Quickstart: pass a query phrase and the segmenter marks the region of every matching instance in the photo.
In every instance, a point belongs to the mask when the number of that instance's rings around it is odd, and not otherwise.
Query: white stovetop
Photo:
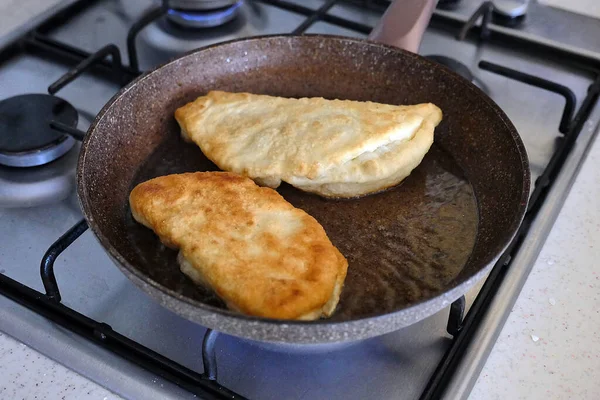
[[[596,140],[585,162],[545,245],[471,394],[470,400],[521,399],[600,399],[600,380],[596,377],[600,365],[600,248],[600,140]],[[93,399],[119,399],[121,398],[9,337],[0,333],[0,357],[2,368],[0,376],[0,399],[62,399],[66,400]]]

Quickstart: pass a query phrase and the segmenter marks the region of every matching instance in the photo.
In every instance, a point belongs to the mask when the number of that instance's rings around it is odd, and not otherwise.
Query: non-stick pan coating
[[[211,47],[185,56],[145,76],[125,88],[101,111],[85,139],[78,169],[78,188],[82,207],[92,229],[126,275],[165,306],[190,319],[217,330],[257,340],[314,343],[359,339],[393,331],[426,317],[460,296],[488,270],[490,265],[511,239],[524,213],[529,187],[529,172],[524,148],[512,124],[493,102],[469,82],[421,57],[385,46],[352,39],[317,36],[278,36],[238,41]],[[349,260],[348,277],[338,309],[332,319],[312,322],[287,322],[249,318],[229,311],[208,291],[194,285],[178,269],[174,252],[161,245],[151,231],[134,222],[129,213],[127,197],[135,183],[167,173],[216,169],[195,146],[182,142],[173,114],[175,109],[212,89],[260,93],[290,97],[317,96],[398,104],[435,103],[445,115],[436,132],[434,145],[422,163],[403,184],[387,192],[355,200],[325,200],[284,185],[278,191],[291,202],[307,211],[323,224],[332,241]]]

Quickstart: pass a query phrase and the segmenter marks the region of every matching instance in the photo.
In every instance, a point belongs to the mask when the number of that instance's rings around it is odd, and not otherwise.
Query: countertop
[[[600,366],[600,243],[600,142],[596,139],[530,275],[470,396],[470,400],[519,399],[600,399],[600,381],[596,378]],[[121,399],[118,396],[7,336],[0,334],[0,357],[2,368],[0,376],[0,399]]]

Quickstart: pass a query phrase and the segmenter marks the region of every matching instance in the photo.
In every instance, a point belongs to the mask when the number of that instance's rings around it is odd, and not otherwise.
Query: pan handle
[[[369,35],[369,39],[375,41],[399,47],[412,52],[417,52],[420,45],[423,34],[428,24],[438,0],[395,0],[388,8],[378,24]]]

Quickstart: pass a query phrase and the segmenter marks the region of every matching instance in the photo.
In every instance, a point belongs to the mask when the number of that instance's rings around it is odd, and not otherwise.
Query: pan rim
[[[117,92],[102,108],[88,129],[83,141],[77,165],[77,195],[83,215],[93,233],[119,269],[127,275],[132,275],[138,280],[150,286],[154,289],[188,306],[200,309],[205,312],[214,313],[222,317],[263,325],[289,325],[298,328],[315,329],[343,325],[364,324],[408,312],[413,309],[443,297],[452,298],[452,301],[464,294],[463,289],[471,286],[474,281],[478,281],[487,273],[513,240],[525,215],[529,198],[530,182],[529,163],[525,147],[514,125],[498,105],[478,87],[452,71],[424,57],[393,46],[367,40],[336,35],[312,34],[299,35],[289,34],[271,34],[231,40],[214,44],[190,51],[180,56],[160,65],[138,77]],[[461,80],[463,84],[489,107],[500,119],[510,133],[524,170],[520,203],[516,218],[512,221],[506,241],[490,260],[475,273],[459,281],[455,279],[447,290],[388,313],[373,315],[347,320],[335,320],[321,319],[310,321],[287,320],[249,316],[226,309],[214,307],[188,297],[166,287],[144,274],[121,255],[95,222],[85,180],[85,168],[88,145],[97,127],[118,100],[126,93],[144,80],[149,78],[163,68],[178,62],[182,59],[196,53],[209,51],[214,48],[235,44],[286,38],[292,38],[312,40],[335,40],[379,47],[392,52],[398,52],[425,63],[451,78]]]

